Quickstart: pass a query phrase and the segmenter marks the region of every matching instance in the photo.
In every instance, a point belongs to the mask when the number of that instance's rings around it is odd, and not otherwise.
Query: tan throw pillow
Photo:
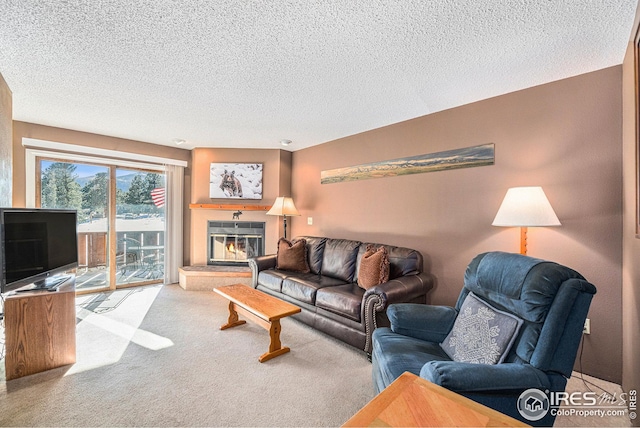
[[[389,260],[387,250],[383,245],[376,249],[370,243],[361,259],[358,275],[358,284],[361,288],[368,289],[372,287],[388,281],[389,277]]]
[[[276,268],[282,270],[294,271],[304,273],[311,272],[307,261],[307,248],[305,239],[301,239],[291,242],[281,237],[278,242],[278,247],[276,261]]]

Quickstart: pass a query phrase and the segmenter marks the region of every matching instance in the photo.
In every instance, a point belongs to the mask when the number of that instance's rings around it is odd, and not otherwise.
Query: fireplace
[[[242,222],[208,221],[208,252],[207,265],[244,265],[248,264],[247,259],[265,254],[264,253],[264,246],[265,226],[265,222]]]

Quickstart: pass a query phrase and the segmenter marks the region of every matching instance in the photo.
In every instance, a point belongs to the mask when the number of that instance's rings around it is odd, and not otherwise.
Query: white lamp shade
[[[518,187],[514,188],[509,188],[492,224],[494,226],[517,227],[552,226],[559,226],[561,224],[545,194],[541,187]]]
[[[294,204],[294,203],[291,197],[277,197],[270,210],[265,214],[269,215],[290,216],[298,216],[300,215]]]

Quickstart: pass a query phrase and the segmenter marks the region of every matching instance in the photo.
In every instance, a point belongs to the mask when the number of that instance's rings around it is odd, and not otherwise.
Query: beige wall
[[[529,228],[529,255],[559,262],[577,270],[599,288],[590,311],[592,334],[585,340],[583,367],[585,372],[601,378],[619,382],[621,378],[622,343],[621,338],[621,239],[622,217],[621,88],[622,66],[611,68],[505,95],[363,133],[295,152],[293,156],[292,181],[293,196],[302,215],[293,219],[293,235],[314,235],[358,239],[411,247],[421,251],[437,280],[431,303],[453,305],[460,291],[466,266],[477,253],[496,250],[518,252],[519,236],[517,229],[492,227],[491,223],[508,187],[528,185],[542,185],[562,224],[559,228]],[[323,170],[495,142],[496,165],[399,177],[320,185],[320,174]],[[307,225],[307,217],[313,217],[313,226]]]
[[[624,208],[623,247],[623,293],[622,304],[623,340],[623,365],[622,369],[623,377],[622,385],[625,390],[640,389],[640,262],[640,240],[637,236],[636,224],[637,218],[636,213],[638,184],[636,172],[637,162],[636,112],[634,52],[633,46],[630,42],[623,64],[623,179],[624,195],[623,204]],[[636,426],[640,426],[640,419],[635,419]],[[636,23],[634,34],[638,27]]]
[[[0,207],[8,207],[12,205],[12,94],[2,75],[0,73]]]
[[[223,149],[197,148],[192,151],[191,204],[229,204],[270,206],[278,196],[288,196],[291,192],[291,152],[282,150],[240,149]],[[209,198],[209,174],[211,162],[224,163],[263,163],[263,200],[213,199]],[[207,264],[207,220],[232,220],[233,211],[210,209],[191,209],[191,220],[190,239],[192,243],[189,258],[184,264],[190,265]],[[270,253],[275,253],[277,240],[282,234],[282,218],[274,216],[267,216],[264,211],[255,211],[244,209],[239,221],[248,221],[265,222],[265,252]]]

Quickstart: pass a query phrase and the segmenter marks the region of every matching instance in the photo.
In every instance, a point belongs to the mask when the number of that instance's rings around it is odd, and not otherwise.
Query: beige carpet
[[[126,289],[77,297],[77,364],[0,384],[0,426],[340,426],[372,398],[371,367],[364,354],[291,319],[282,320],[282,341],[292,352],[261,364],[258,359],[268,348],[269,339],[266,331],[251,323],[221,332],[218,327],[227,321],[227,302],[212,292],[185,291],[177,285]],[[628,417],[609,418],[559,417],[555,426],[630,426]],[[567,388],[568,392],[584,390],[585,386],[575,373]],[[588,378],[612,393],[621,393],[619,386]]]
[[[291,319],[282,320],[282,344],[291,348],[291,352],[264,363],[257,360],[269,347],[268,331],[251,323],[224,331],[218,329],[227,319],[227,302],[212,292],[185,291],[176,285],[116,291],[107,298],[102,294],[78,297],[77,363],[73,366],[2,383],[0,393],[0,426],[339,426],[372,398],[371,367],[364,354]]]

